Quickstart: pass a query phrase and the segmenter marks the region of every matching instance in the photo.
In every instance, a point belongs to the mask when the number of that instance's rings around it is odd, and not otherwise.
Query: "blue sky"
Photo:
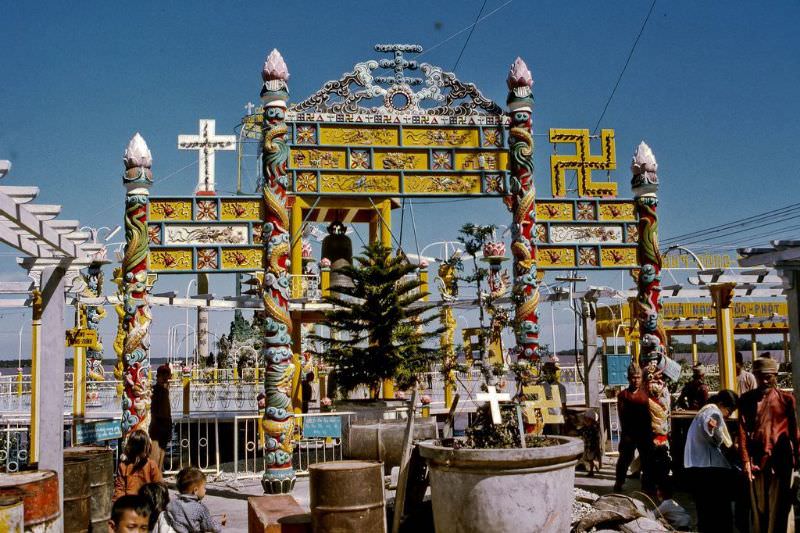
[[[40,202],[64,204],[63,216],[96,226],[120,224],[122,217],[121,155],[130,136],[140,130],[153,152],[155,178],[170,178],[154,187],[153,194],[190,194],[196,180],[195,154],[176,150],[176,135],[196,132],[198,118],[215,118],[219,134],[232,132],[248,101],[258,102],[261,63],[268,52],[277,46],[289,65],[292,99],[301,99],[362,60],[379,56],[371,48],[376,42],[420,43],[429,50],[421,59],[451,70],[468,32],[447,39],[473,22],[483,1],[316,2],[138,2],[135,7],[111,2],[4,2],[0,3],[3,25],[0,41],[0,158],[13,160],[14,168],[3,184],[40,186]],[[654,149],[660,165],[661,234],[664,238],[795,202],[799,191],[795,143],[800,134],[797,88],[800,84],[800,40],[796,28],[800,7],[797,2],[740,2],[659,1],[601,126],[616,129],[619,169],[613,174],[624,197],[630,194],[627,160],[642,138]],[[477,26],[455,73],[463,80],[475,82],[486,95],[503,103],[507,68],[518,54],[524,58],[536,79],[534,132],[545,134],[550,127],[594,128],[649,6],[650,1],[588,2],[487,0],[484,14],[498,10]],[[486,201],[415,207],[419,245],[454,237],[462,222],[507,223],[509,215],[500,202]],[[535,154],[539,194],[549,195],[548,157],[552,148],[538,136]],[[217,155],[218,190],[235,189],[235,158],[231,152]],[[158,351],[168,324],[183,321],[182,312],[158,311],[153,348]],[[17,352],[17,319],[0,326],[0,353]],[[0,270],[7,279],[17,268],[11,255],[1,255]],[[187,279],[160,280],[159,288],[185,287]],[[228,294],[230,283],[214,280],[211,289]],[[216,314],[211,324],[220,329],[229,318]]]

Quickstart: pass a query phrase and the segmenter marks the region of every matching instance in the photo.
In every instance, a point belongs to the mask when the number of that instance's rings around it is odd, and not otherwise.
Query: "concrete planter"
[[[372,423],[355,423],[351,424],[348,431],[347,445],[345,449],[345,456],[350,459],[370,460],[383,462],[386,475],[390,473],[392,468],[400,465],[407,425],[407,420],[391,421],[390,420]],[[438,433],[435,418],[416,418],[415,423],[413,440],[418,441],[438,438]]]
[[[583,443],[579,438],[558,437],[560,444],[541,448],[511,449],[457,449],[439,446],[435,440],[419,443],[421,456],[427,460],[430,468],[430,479],[436,533],[474,533],[490,531],[494,533],[522,533],[526,532],[559,533],[569,531],[574,495],[574,467],[583,451]]]

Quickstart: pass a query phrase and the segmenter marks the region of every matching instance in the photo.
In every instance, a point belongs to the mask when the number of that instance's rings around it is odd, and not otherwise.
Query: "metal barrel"
[[[333,462],[313,464],[309,467],[310,485],[310,504],[313,530],[317,533],[339,533],[349,531],[356,531],[364,533],[386,533],[383,467],[380,462],[364,461],[335,461]]]
[[[38,470],[14,473],[0,474],[0,495],[17,495],[22,492],[24,511],[24,531],[34,533],[55,531],[58,526],[58,522],[60,515],[60,504],[59,485],[56,472],[48,470]]]
[[[90,507],[90,520],[91,524],[90,531],[95,532],[107,532],[107,523],[111,515],[114,474],[114,451],[110,448],[95,446],[83,446],[64,449],[64,458],[81,457],[89,460],[89,480],[91,500]]]
[[[64,457],[64,482],[63,486],[64,508],[64,531],[79,533],[88,533],[90,522],[90,510],[89,459],[82,457]]]
[[[24,523],[24,508],[23,503],[24,495],[22,491],[16,491],[16,494],[10,492],[7,494],[0,496],[0,531],[11,533],[23,533]]]

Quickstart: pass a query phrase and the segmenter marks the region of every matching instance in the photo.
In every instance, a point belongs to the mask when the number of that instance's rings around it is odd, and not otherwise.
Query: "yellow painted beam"
[[[294,319],[292,326],[292,349],[293,353],[292,362],[295,368],[292,378],[292,386],[291,395],[292,407],[295,414],[302,414],[302,403],[301,368],[302,368],[300,360],[302,351],[302,322],[298,319]]]
[[[697,339],[697,335],[691,335],[691,345],[692,361],[693,365],[697,365],[699,362],[698,348]]]

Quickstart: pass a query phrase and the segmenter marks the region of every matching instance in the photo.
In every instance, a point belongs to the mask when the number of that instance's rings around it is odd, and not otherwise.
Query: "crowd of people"
[[[687,431],[682,463],[682,478],[693,494],[697,511],[697,531],[734,531],[758,533],[794,532],[793,502],[795,498],[796,471],[800,465],[800,433],[797,426],[794,395],[779,389],[777,381],[778,363],[767,355],[753,360],[753,374],[744,369],[742,353],[736,353],[736,365],[738,393],[724,389],[710,397],[702,367],[694,366],[692,380],[680,391],[675,408],[696,412]],[[640,367],[633,363],[628,370],[628,386],[617,395],[621,434],[614,490],[621,493],[634,455],[638,452],[641,464],[641,482],[643,491],[661,503],[660,508],[676,528],[689,528],[688,516],[671,497],[673,478],[671,474],[670,437],[671,397],[654,362]],[[738,411],[738,418],[730,417]]]
[[[192,466],[183,468],[177,475],[176,486],[178,493],[173,499],[162,477],[163,462],[172,431],[172,425],[168,385],[172,373],[166,364],[157,369],[157,381],[153,388],[152,415],[149,431],[139,430],[133,431],[128,437],[118,466],[114,485],[112,514],[109,524],[109,531],[131,533],[171,533],[220,532],[227,521],[225,515],[221,515],[218,520],[210,514],[209,509],[201,502],[206,492],[206,476],[200,469]]]

